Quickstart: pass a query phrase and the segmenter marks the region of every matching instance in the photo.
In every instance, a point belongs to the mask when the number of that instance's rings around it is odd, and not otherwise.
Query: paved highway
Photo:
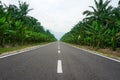
[[[2,58],[0,58],[0,80],[120,80],[120,62],[117,62],[100,56],[92,54],[88,52],[75,48],[64,43],[58,42],[57,42],[41,47],[37,49],[29,51],[14,55]]]

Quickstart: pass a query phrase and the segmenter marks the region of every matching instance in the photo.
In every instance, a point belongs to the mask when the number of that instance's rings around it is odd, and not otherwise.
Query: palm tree
[[[110,14],[111,9],[112,11],[112,6],[108,6],[110,2],[111,1],[107,0],[104,2],[103,0],[99,0],[99,2],[98,2],[95,0],[94,0],[95,2],[95,7],[91,6],[90,7],[94,10],[92,11],[87,10],[82,13],[87,16],[88,19],[97,20],[101,23],[99,24],[103,24],[104,25],[105,24],[107,20],[107,16],[111,15]]]
[[[86,15],[86,18],[83,19],[83,21],[81,21],[77,24],[75,25],[73,29],[71,29],[71,31],[65,34],[61,39],[63,41],[67,42],[71,42],[76,43],[79,39],[79,43],[82,43],[84,45],[92,46],[100,48],[109,47],[113,49],[111,50],[116,50],[117,47],[120,47],[119,44],[120,46],[120,6],[117,7],[118,8],[114,8],[111,6],[109,6],[110,1],[108,0],[104,1],[102,0],[98,0],[100,1],[95,0],[95,7],[91,6],[90,7],[94,10],[92,11],[87,10],[82,14]],[[120,1],[119,0],[119,5],[120,5]],[[77,38],[78,36],[78,40]]]
[[[0,44],[3,48],[4,47],[5,41],[5,35],[7,32],[8,27],[8,23],[6,23],[7,18],[6,20],[6,14],[4,6],[3,7],[1,0],[0,2]]]
[[[120,5],[120,0],[119,0],[118,5],[119,7]]]
[[[0,0],[0,46],[4,46],[4,45],[9,43],[9,45],[15,46],[16,44],[20,45],[21,44],[29,43],[46,42],[54,41],[56,40],[54,36],[54,35],[49,32],[44,30],[44,28],[41,24],[37,19],[31,16],[29,16],[27,15],[29,11],[33,10],[31,9],[29,9],[29,4],[25,3],[27,2],[20,3],[22,2],[19,2],[19,6],[18,7],[15,5],[11,5],[11,4],[8,6],[3,6],[3,5]]]

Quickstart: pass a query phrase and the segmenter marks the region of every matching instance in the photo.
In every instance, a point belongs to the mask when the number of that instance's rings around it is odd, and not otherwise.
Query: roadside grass
[[[85,46],[74,44],[70,44],[77,47],[78,47],[82,49],[85,49],[96,53],[99,54],[109,57],[119,60],[120,60],[120,48],[119,48],[115,51],[113,51],[109,49],[99,49],[93,48],[89,46]]]
[[[35,46],[47,44],[49,42],[44,42],[42,43],[37,43],[24,45],[21,46],[9,47],[0,48],[0,54],[7,52],[10,52],[23,49],[26,48],[32,47]]]

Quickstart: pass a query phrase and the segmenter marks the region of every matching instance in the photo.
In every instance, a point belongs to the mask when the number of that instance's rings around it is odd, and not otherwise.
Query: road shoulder
[[[45,43],[47,44],[43,44],[34,46],[24,48],[19,50],[11,51],[0,54],[0,58],[4,58],[10,56],[18,54],[29,51],[37,49],[41,47],[47,46],[48,45],[53,43]]]
[[[93,54],[96,55],[106,58],[110,60],[117,61],[115,62],[120,62],[120,57],[113,55],[112,55],[108,54],[110,55],[106,54],[96,51],[88,49],[82,48],[79,46],[67,43],[61,42],[64,44],[68,45],[77,49],[79,49]]]

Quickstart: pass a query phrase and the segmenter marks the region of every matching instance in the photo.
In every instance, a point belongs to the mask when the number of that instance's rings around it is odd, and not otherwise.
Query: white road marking
[[[73,46],[69,44],[66,45],[68,45],[81,50],[85,51],[98,56],[105,58],[110,60],[115,61],[120,63],[120,60],[119,60],[109,57],[106,56],[96,52],[84,49],[74,46]],[[64,44],[66,44],[65,42]]]
[[[60,60],[58,60],[57,67],[57,73],[63,73],[62,66],[62,61]]]
[[[58,53],[61,53],[60,49],[59,51],[58,49]]]
[[[23,52],[17,52],[19,53],[7,54],[9,55],[0,56],[0,58],[3,58],[15,55]]]

